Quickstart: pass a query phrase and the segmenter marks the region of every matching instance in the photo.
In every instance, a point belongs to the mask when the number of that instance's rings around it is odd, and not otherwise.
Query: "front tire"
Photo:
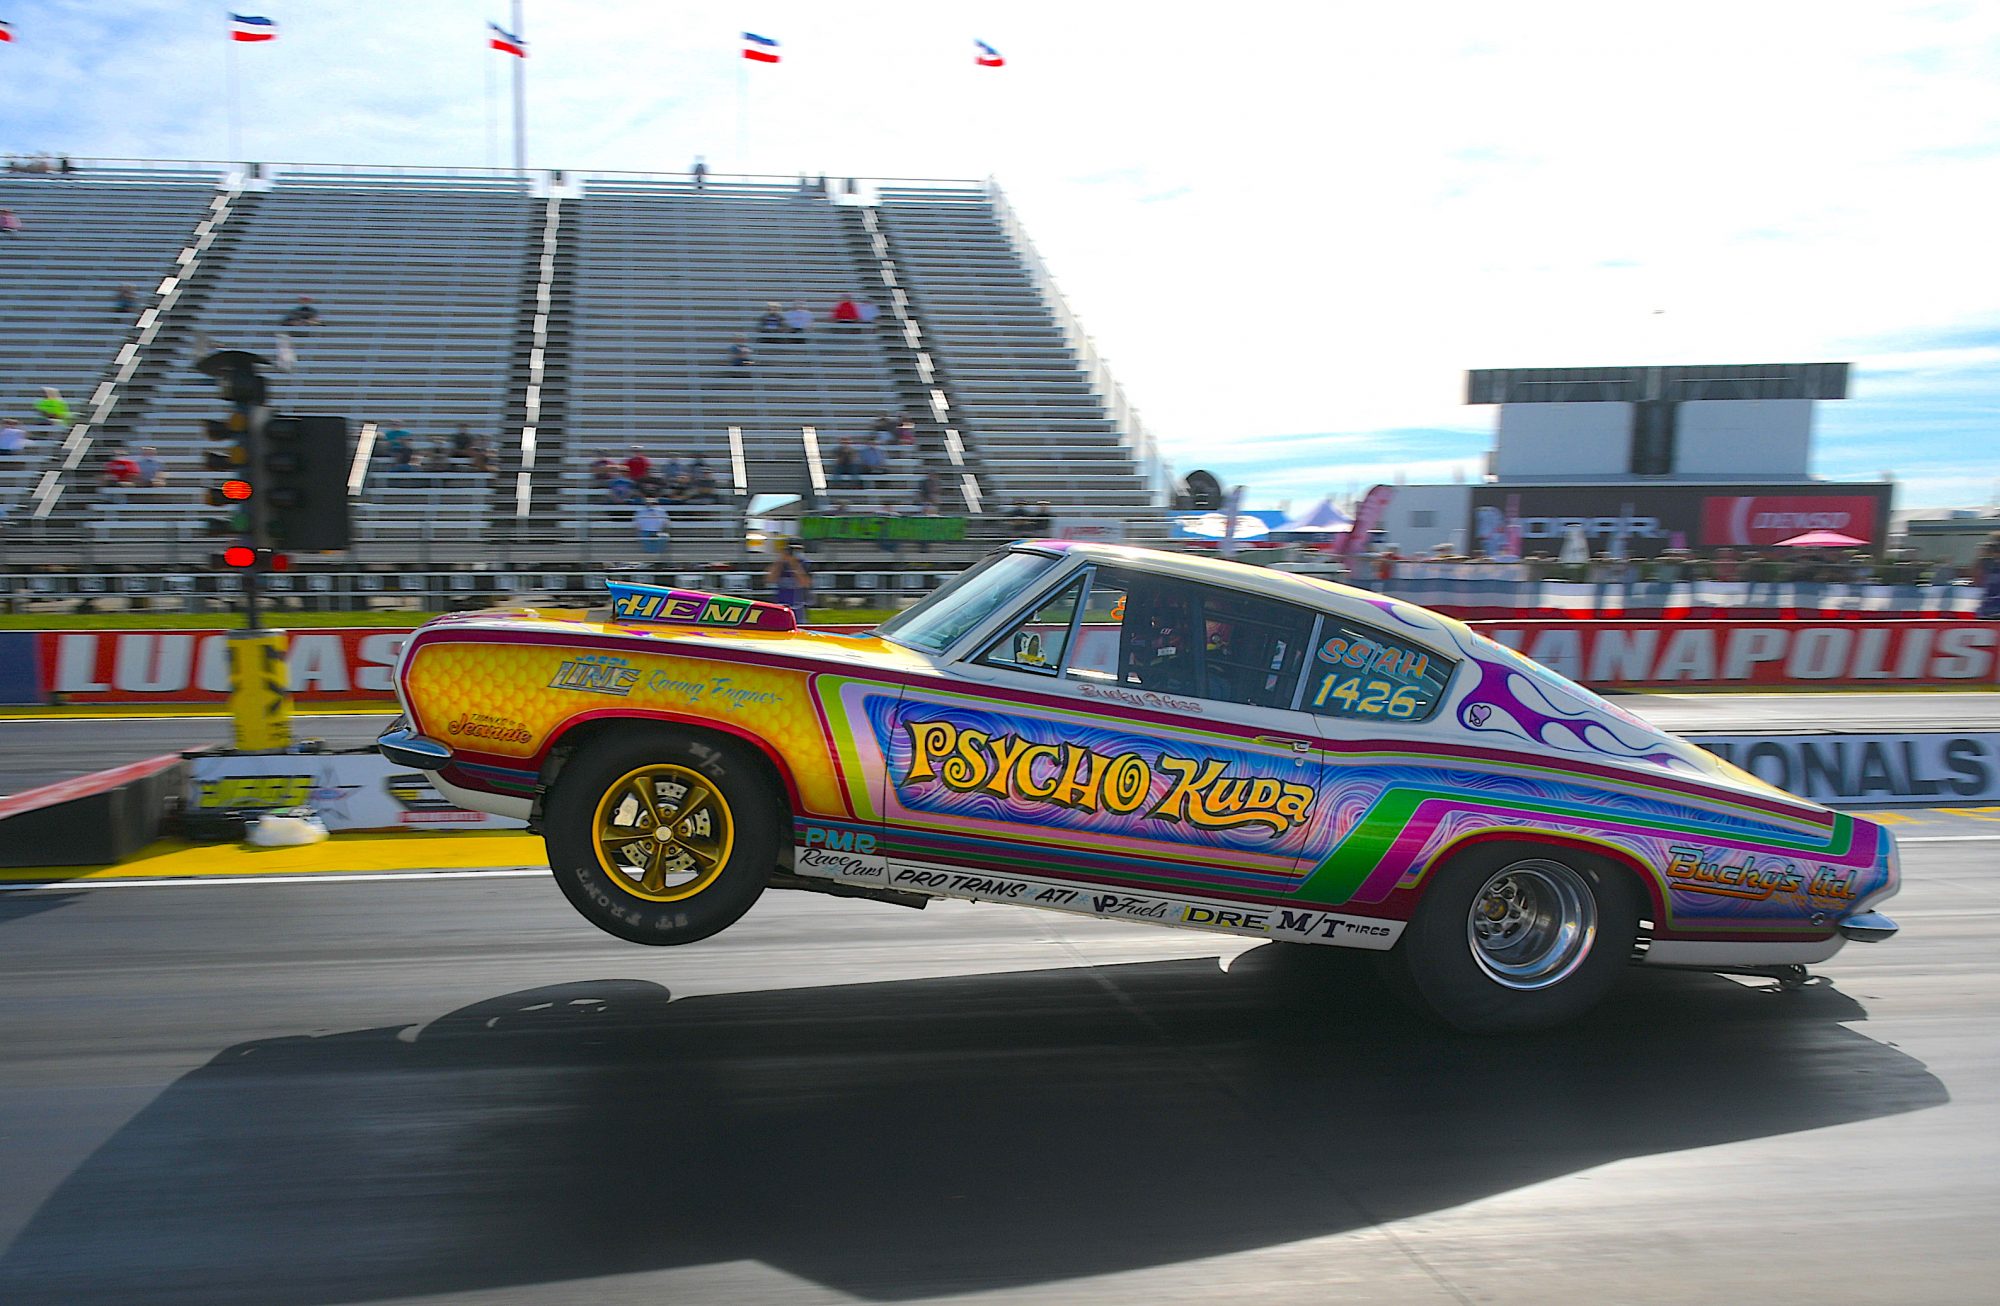
[[[777,857],[784,810],[768,779],[741,747],[669,729],[631,728],[581,744],[561,771],[546,803],[543,822],[550,863],[559,887],[575,908],[600,929],[626,940],[649,945],[677,945],[705,939],[738,920],[763,892]]]
[[[1638,887],[1627,873],[1570,850],[1508,843],[1475,850],[1438,869],[1398,947],[1384,957],[1392,987],[1422,1011],[1459,1030],[1472,1033],[1519,1032],[1549,1028],[1578,1018],[1604,997],[1628,962],[1640,919]]]

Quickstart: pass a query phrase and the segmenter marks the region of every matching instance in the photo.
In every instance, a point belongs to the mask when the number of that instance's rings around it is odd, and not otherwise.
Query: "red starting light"
[[[245,501],[252,497],[252,487],[249,482],[238,479],[232,479],[223,482],[220,488],[223,499],[231,501]]]
[[[272,571],[284,572],[289,570],[290,562],[289,554],[274,551],[269,558],[269,566]]]
[[[256,563],[256,552],[252,547],[237,545],[223,549],[222,558],[225,565],[234,568],[250,568]]]

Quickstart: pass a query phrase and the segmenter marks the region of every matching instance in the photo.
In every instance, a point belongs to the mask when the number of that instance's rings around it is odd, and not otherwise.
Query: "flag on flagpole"
[[[780,62],[779,44],[777,40],[745,31],[743,35],[744,46],[743,57],[748,60],[774,64]]]
[[[0,19],[0,42],[10,42],[14,40],[11,30],[11,23]]]
[[[976,53],[976,66],[983,67],[998,68],[1005,66],[1005,60],[998,50],[990,44],[982,40],[975,39]]]
[[[232,40],[239,42],[260,42],[274,40],[277,34],[277,26],[273,20],[267,17],[238,15],[233,12],[230,16],[232,25]]]
[[[492,49],[523,58],[527,57],[525,42],[489,20],[487,25],[490,33],[489,45]]]

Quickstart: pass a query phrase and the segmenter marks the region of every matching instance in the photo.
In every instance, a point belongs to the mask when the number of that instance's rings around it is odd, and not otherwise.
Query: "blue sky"
[[[1488,443],[1492,412],[1460,403],[1467,368],[1851,360],[1853,399],[1821,406],[1816,472],[1829,477],[1898,475],[1905,506],[1986,504],[2000,478],[2000,237],[2000,6],[1985,4],[1626,3],[1244,3],[1203,9],[1017,0],[1007,4],[527,0],[532,165],[679,171],[699,152],[721,171],[1000,178],[1070,299],[1180,469],[1206,465],[1251,486],[1253,504],[1474,470]],[[493,155],[487,86],[511,68],[483,45],[485,20],[509,21],[505,0],[243,2],[282,25],[278,43],[240,48],[246,154],[267,159],[477,167]],[[161,1],[9,0],[17,41],[0,49],[0,151],[56,150],[87,156],[217,158],[226,152],[224,7]],[[787,62],[755,69],[736,57],[745,27],[781,39]],[[974,36],[1000,47],[1007,69],[974,68]]]

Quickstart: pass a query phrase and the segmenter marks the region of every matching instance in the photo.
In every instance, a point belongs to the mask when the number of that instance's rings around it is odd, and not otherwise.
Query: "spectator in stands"
[[[642,484],[649,478],[651,471],[651,462],[644,454],[641,446],[635,444],[629,447],[628,454],[623,465],[627,474],[635,484]]]
[[[140,468],[136,459],[129,454],[122,451],[107,459],[103,471],[103,485],[110,487],[126,487],[140,484]]]
[[[470,470],[476,473],[490,474],[498,470],[497,464],[491,445],[483,439],[475,439],[469,449],[468,454]]]
[[[729,355],[730,365],[735,368],[748,369],[753,365],[753,355],[747,336],[739,335],[734,343],[730,346]]]
[[[620,469],[607,484],[605,488],[611,503],[629,503],[637,501],[641,497],[639,486],[630,476]]]
[[[865,297],[856,301],[857,317],[859,322],[863,324],[872,324],[878,319],[880,312],[879,307]]]
[[[22,219],[9,208],[0,208],[0,236],[4,236],[10,239],[16,239],[24,234],[24,225]]]
[[[691,462],[688,471],[692,491],[691,500],[697,503],[713,504],[719,502],[715,475],[700,454],[695,454]]]
[[[697,155],[691,169],[694,185],[697,190],[705,189],[706,179],[709,171],[703,156]]]
[[[871,425],[871,438],[879,443],[886,438],[893,438],[898,422],[897,418],[885,414],[877,418]]]
[[[599,489],[607,489],[612,481],[623,473],[622,465],[608,453],[593,464],[591,470],[595,486]]]
[[[414,464],[410,433],[399,425],[387,425],[382,432],[383,443],[390,456],[392,470],[401,471],[413,470]]]
[[[113,293],[112,312],[118,316],[129,316],[138,310],[139,299],[138,292],[134,286],[128,283],[122,285]]]
[[[915,423],[909,416],[903,416],[898,423],[895,434],[897,443],[906,449],[913,449],[917,441],[917,435]]]
[[[665,509],[655,498],[643,498],[634,515],[634,524],[644,552],[650,555],[664,555],[670,539],[669,518]]]
[[[32,444],[25,429],[15,417],[0,419],[0,455],[11,455],[23,453]]]
[[[765,311],[758,320],[756,329],[761,342],[769,344],[781,341],[786,331],[786,326],[782,306],[774,301],[767,303]]]
[[[790,540],[778,543],[779,555],[767,570],[764,581],[773,589],[773,601],[792,610],[797,620],[802,624],[806,621],[812,582],[810,570]]]
[[[281,318],[280,325],[291,327],[296,326],[304,326],[308,327],[320,325],[322,321],[321,315],[314,303],[311,296],[301,295],[298,303]]]
[[[472,448],[476,441],[467,424],[461,423],[456,426],[451,442],[451,452],[454,459],[461,460],[469,458]]]
[[[918,505],[926,515],[936,514],[940,510],[944,496],[944,485],[942,477],[934,470],[925,473],[919,492]]]
[[[838,488],[853,488],[857,486],[860,473],[860,462],[853,444],[848,438],[842,436],[836,448],[831,483]]]
[[[886,469],[886,457],[883,447],[877,443],[871,442],[863,445],[860,451],[861,473],[864,478],[872,479],[881,476]]]
[[[423,470],[433,473],[441,473],[453,470],[449,443],[441,439],[433,443],[426,443]]]
[[[785,326],[792,334],[803,334],[809,330],[814,320],[814,314],[801,303],[796,302],[784,315]]]
[[[844,298],[833,306],[829,319],[836,324],[850,323],[858,324],[860,320],[858,307],[852,298]]]
[[[166,485],[166,475],[163,462],[159,457],[155,446],[142,446],[134,460],[137,471],[137,478],[134,483],[141,486],[156,488]]]
[[[34,405],[36,411],[51,431],[64,430],[73,424],[73,415],[69,407],[55,387],[43,387],[43,398]]]

